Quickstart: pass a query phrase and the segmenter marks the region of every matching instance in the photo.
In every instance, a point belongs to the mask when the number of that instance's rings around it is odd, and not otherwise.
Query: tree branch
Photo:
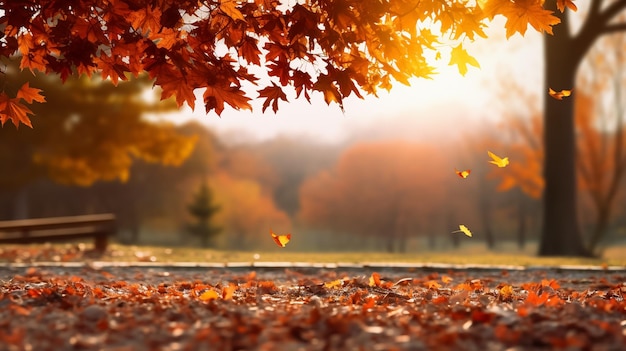
[[[626,9],[626,0],[616,0],[604,9],[599,15],[599,20],[603,23],[608,24],[611,19],[617,15],[623,10]]]
[[[626,23],[616,23],[618,24],[607,25],[603,27],[600,34],[609,34],[618,32],[622,31],[626,31]]]

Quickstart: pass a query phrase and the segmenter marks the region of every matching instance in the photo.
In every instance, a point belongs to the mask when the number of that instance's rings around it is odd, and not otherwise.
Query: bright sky
[[[503,24],[493,23],[487,32],[489,39],[480,39],[474,43],[467,43],[463,46],[480,62],[481,70],[468,65],[469,71],[464,77],[459,74],[456,66],[447,66],[448,59],[439,60],[442,64],[433,80],[413,80],[410,88],[396,82],[390,93],[381,90],[378,98],[369,95],[363,100],[351,97],[344,101],[345,113],[336,105],[326,105],[321,94],[313,94],[311,104],[302,99],[280,104],[277,115],[268,108],[265,114],[261,112],[262,101],[253,101],[254,112],[233,110],[227,106],[220,119],[215,113],[205,114],[201,98],[196,104],[196,112],[185,106],[181,111],[167,116],[178,123],[196,120],[209,127],[228,141],[235,143],[255,140],[260,141],[283,135],[306,138],[328,143],[341,142],[352,136],[355,132],[396,134],[405,138],[431,138],[436,135],[460,133],[469,122],[498,119],[494,109],[490,107],[500,93],[502,82],[512,79],[537,92],[541,91],[543,70],[541,36],[530,28],[524,38],[516,35],[508,40],[504,38]]]

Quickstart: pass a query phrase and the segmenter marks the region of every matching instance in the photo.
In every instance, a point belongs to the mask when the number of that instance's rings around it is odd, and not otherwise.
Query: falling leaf
[[[459,230],[453,231],[452,233],[462,232],[463,233],[467,236],[470,237],[472,237],[472,233],[471,232],[466,226],[461,224],[460,226],[459,224]]]
[[[455,172],[459,177],[463,178],[467,178],[470,175],[471,171],[472,170],[468,170],[470,169],[460,171],[456,169],[455,168]]]
[[[270,233],[273,239],[276,243],[278,245],[281,247],[285,247],[287,243],[291,240],[291,234],[281,235],[279,235],[275,234],[270,228]]]
[[[554,90],[551,88],[549,88],[549,95],[555,99],[560,100],[562,100],[564,96],[565,97],[569,97],[571,94],[571,90],[562,90],[558,92]]]
[[[502,168],[506,167],[509,163],[509,161],[508,157],[506,157],[502,158],[496,155],[489,151],[487,151],[489,156],[493,159],[490,161],[489,162],[501,168]]]
[[[473,57],[468,54],[466,50],[462,46],[462,44],[460,44],[453,48],[451,52],[451,57],[448,65],[457,65],[460,73],[463,77],[468,71],[467,65],[471,65],[477,68],[480,68],[478,61]]]

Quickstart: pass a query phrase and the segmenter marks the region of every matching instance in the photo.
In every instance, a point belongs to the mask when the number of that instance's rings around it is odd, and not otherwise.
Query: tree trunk
[[[589,252],[593,254],[597,254],[596,250],[603,237],[604,238],[609,227],[610,211],[611,206],[609,202],[603,206],[599,206],[596,221],[588,247]]]
[[[544,162],[544,174],[545,184],[543,199],[542,229],[539,250],[539,256],[588,256],[588,252],[584,247],[579,226],[577,212],[576,174],[575,161],[575,136],[574,111],[575,89],[572,96],[558,100],[547,95],[549,87],[557,91],[563,89],[574,89],[576,71],[582,56],[576,57],[573,53],[579,51],[574,49],[566,27],[562,24],[554,28],[554,35],[544,35],[545,63],[544,136],[545,157]]]
[[[527,223],[527,219],[526,206],[522,197],[520,193],[518,201],[518,223],[517,240],[518,248],[522,251],[525,247],[526,239]]]

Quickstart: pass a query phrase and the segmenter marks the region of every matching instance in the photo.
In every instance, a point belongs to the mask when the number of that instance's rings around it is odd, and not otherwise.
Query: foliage
[[[208,247],[214,237],[222,231],[222,228],[217,227],[213,224],[215,216],[219,211],[221,207],[214,204],[213,194],[207,183],[203,183],[198,191],[195,195],[193,201],[189,204],[188,209],[189,214],[195,219],[196,223],[190,226],[189,230],[191,233],[200,237],[203,247]]]
[[[216,218],[216,223],[223,227],[227,234],[221,243],[221,247],[231,249],[249,249],[253,247],[257,249],[274,245],[268,234],[269,228],[275,228],[281,231],[290,231],[292,222],[285,212],[277,208],[270,194],[257,182],[251,179],[237,178],[225,172],[219,172],[211,178],[215,193],[215,203],[222,207]]]
[[[150,102],[143,97],[151,82],[144,76],[121,83],[116,87],[110,82],[94,77],[68,78],[63,85],[58,78],[39,74],[33,76],[28,72],[19,72],[15,66],[9,66],[4,75],[5,89],[21,91],[31,83],[47,91],[46,104],[35,104],[30,107],[40,117],[35,122],[35,129],[0,128],[0,139],[11,147],[0,151],[0,163],[11,168],[11,172],[1,172],[0,177],[0,187],[19,187],[39,178],[50,178],[61,183],[87,186],[97,181],[128,180],[132,162],[137,160],[168,165],[180,165],[193,149],[196,138],[179,134],[171,124],[147,121],[143,114],[170,111],[176,106],[170,102]]]
[[[105,348],[153,349],[174,346],[184,349],[269,349],[330,350],[369,349],[400,350],[431,349],[453,350],[466,349],[598,349],[617,350],[624,346],[623,323],[626,306],[623,296],[624,282],[620,273],[589,273],[551,272],[551,278],[545,278],[546,271],[465,271],[431,272],[387,269],[380,272],[364,269],[356,271],[328,270],[312,271],[293,269],[278,271],[251,270],[247,271],[193,269],[169,271],[161,269],[141,271],[112,267],[99,270],[91,269],[75,270],[26,268],[0,272],[0,302],[5,307],[0,311],[5,328],[0,331],[0,342],[10,349],[45,349],[52,344],[57,348],[94,350]]]
[[[292,86],[297,96],[310,100],[312,92],[319,92],[327,103],[335,102],[343,107],[343,99],[351,95],[376,94],[378,89],[390,89],[394,80],[407,85],[412,77],[430,77],[434,72],[433,65],[443,52],[450,55],[450,64],[456,64],[463,75],[469,65],[479,66],[462,46],[462,41],[486,36],[483,30],[487,21],[497,15],[505,15],[507,36],[517,33],[524,34],[528,25],[539,31],[550,33],[559,19],[543,7],[542,0],[509,1],[505,0],[455,1],[443,0],[418,1],[414,0],[306,0],[283,4],[278,1],[193,0],[148,2],[143,0],[94,0],[75,2],[32,0],[1,0],[0,7],[5,15],[1,17],[0,58],[16,57],[22,69],[59,74],[63,81],[74,74],[98,75],[115,83],[146,71],[162,90],[162,98],[174,97],[180,107],[184,102],[194,109],[197,90],[201,90],[206,112],[221,114],[227,104],[236,109],[251,109],[250,96],[264,99],[263,110],[271,106],[276,112],[279,100],[289,100],[283,87]],[[24,122],[29,112],[19,99],[2,90],[0,94],[2,121]],[[267,66],[269,79],[260,79],[256,72]],[[451,38],[458,45],[438,45],[441,38]],[[254,86],[257,96],[245,91],[244,85]]]
[[[438,231],[437,224],[444,225],[432,216],[440,205],[443,209],[445,187],[440,185],[445,181],[440,174],[448,174],[446,162],[438,156],[438,150],[425,145],[399,141],[391,141],[356,145],[345,151],[332,169],[318,173],[301,186],[301,218],[311,226],[331,229],[337,232],[345,232],[373,238],[385,243],[387,251],[404,250],[409,233],[432,231]]]

